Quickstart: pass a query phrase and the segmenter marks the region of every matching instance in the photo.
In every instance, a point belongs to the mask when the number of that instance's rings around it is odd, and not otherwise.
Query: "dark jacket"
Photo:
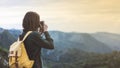
[[[30,60],[34,60],[35,62],[33,66],[33,68],[42,68],[42,64],[40,56],[41,54],[41,48],[52,49],[54,49],[53,39],[51,38],[48,32],[44,32],[45,38],[47,39],[43,39],[40,34],[36,31],[33,31],[25,40],[24,42],[26,50]],[[24,39],[23,38],[27,32],[23,32],[21,36],[20,34],[20,40]]]

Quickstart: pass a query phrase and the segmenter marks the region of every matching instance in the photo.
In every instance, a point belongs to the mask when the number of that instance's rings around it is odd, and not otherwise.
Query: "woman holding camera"
[[[35,12],[30,11],[29,13],[28,11],[24,17],[22,27],[23,25],[23,32],[20,36],[20,40],[22,40],[25,35],[28,31],[32,31],[32,33],[26,38],[24,42],[27,53],[30,60],[34,60],[34,64],[32,68],[42,68],[42,64],[40,56],[41,54],[41,48],[52,49],[54,49],[53,39],[51,38],[47,30],[48,26],[46,24],[45,25],[43,21],[41,22],[40,23],[40,18],[38,14]],[[45,35],[45,39],[44,40],[41,36],[41,34],[44,34]]]

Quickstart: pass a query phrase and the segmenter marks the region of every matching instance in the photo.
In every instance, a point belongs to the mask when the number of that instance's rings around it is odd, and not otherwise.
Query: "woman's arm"
[[[53,40],[50,36],[47,30],[45,33],[44,31],[45,38],[47,38],[42,40],[42,41],[44,45],[42,46],[43,48],[54,49],[54,45]]]
[[[43,48],[50,49],[54,49],[54,45],[53,40],[50,36],[48,32],[49,31],[44,32],[45,38],[45,39],[41,37],[39,33],[38,32],[34,32],[33,31],[32,36],[31,43],[32,41],[35,45],[36,46]]]

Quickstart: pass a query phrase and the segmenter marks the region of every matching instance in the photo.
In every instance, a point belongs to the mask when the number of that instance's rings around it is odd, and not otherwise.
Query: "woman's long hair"
[[[36,30],[40,27],[39,23],[40,25],[40,19],[39,15],[35,12],[30,11],[26,13],[24,17],[22,27],[23,25],[23,30],[24,32],[31,31],[38,31]]]

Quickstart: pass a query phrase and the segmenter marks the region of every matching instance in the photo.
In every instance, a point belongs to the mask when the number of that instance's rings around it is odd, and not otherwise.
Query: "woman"
[[[22,40],[24,36],[28,31],[32,31],[32,33],[28,36],[24,42],[26,50],[30,60],[34,60],[35,61],[33,67],[31,68],[42,68],[42,63],[40,58],[41,52],[41,48],[52,49],[54,49],[53,39],[51,38],[47,30],[47,28],[48,28],[46,24],[43,25],[43,29],[41,24],[43,23],[40,23],[40,19],[38,14],[35,12],[30,11],[29,13],[28,11],[24,17],[22,27],[23,25],[23,32],[20,36],[20,40]],[[41,33],[43,33],[44,34],[46,39],[44,39],[41,37]]]

